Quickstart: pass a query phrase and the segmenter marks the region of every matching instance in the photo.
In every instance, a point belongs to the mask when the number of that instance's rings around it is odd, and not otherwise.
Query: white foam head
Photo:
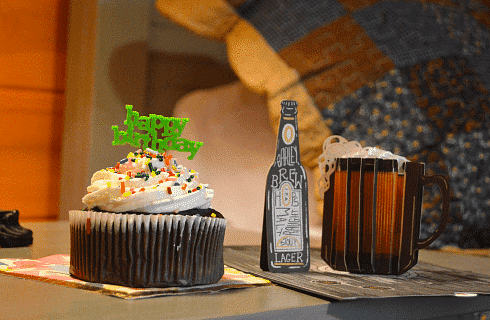
[[[341,136],[333,135],[326,139],[323,144],[323,153],[319,156],[318,161],[321,177],[318,182],[321,196],[323,197],[324,192],[329,189],[330,185],[329,176],[335,171],[336,159],[341,158],[369,158],[392,159],[397,160],[398,166],[398,171],[401,172],[403,163],[410,161],[405,158],[406,157],[399,156],[387,151],[373,147],[363,147],[356,141],[349,141]]]

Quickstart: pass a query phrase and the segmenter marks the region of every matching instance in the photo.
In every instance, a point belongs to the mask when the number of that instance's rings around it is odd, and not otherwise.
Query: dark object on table
[[[33,234],[31,230],[22,227],[19,223],[19,210],[0,210],[0,247],[4,248],[19,247],[23,247],[27,246],[32,245],[33,241]]]

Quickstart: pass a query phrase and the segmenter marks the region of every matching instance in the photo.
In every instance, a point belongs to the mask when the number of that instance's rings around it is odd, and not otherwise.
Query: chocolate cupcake
[[[74,277],[87,281],[137,287],[189,286],[214,283],[220,280],[224,272],[223,257],[223,244],[226,225],[226,219],[210,206],[214,191],[198,181],[198,173],[193,170],[188,170],[170,156],[147,149],[144,153],[140,149],[135,153],[131,153],[114,167],[101,170],[93,175],[89,192],[83,199],[88,209],[81,211],[70,211],[71,250],[70,255],[70,272]]]

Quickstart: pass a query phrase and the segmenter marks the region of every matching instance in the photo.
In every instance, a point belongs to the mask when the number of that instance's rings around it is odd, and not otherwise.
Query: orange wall
[[[0,209],[19,209],[21,221],[52,220],[58,218],[61,142],[63,123],[63,111],[65,104],[65,75],[69,0],[5,0],[0,3],[0,152]]]

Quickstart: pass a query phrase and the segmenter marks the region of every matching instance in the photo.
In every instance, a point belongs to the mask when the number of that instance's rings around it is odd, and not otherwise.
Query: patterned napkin
[[[4,274],[29,279],[75,288],[93,291],[112,296],[125,299],[138,299],[161,296],[176,295],[211,292],[234,288],[242,288],[261,285],[269,285],[270,281],[237,270],[225,265],[225,272],[221,280],[216,284],[187,287],[147,288],[134,288],[107,284],[87,282],[71,277],[69,273],[70,257],[65,254],[58,254],[35,260],[25,259],[0,259],[0,274]]]

